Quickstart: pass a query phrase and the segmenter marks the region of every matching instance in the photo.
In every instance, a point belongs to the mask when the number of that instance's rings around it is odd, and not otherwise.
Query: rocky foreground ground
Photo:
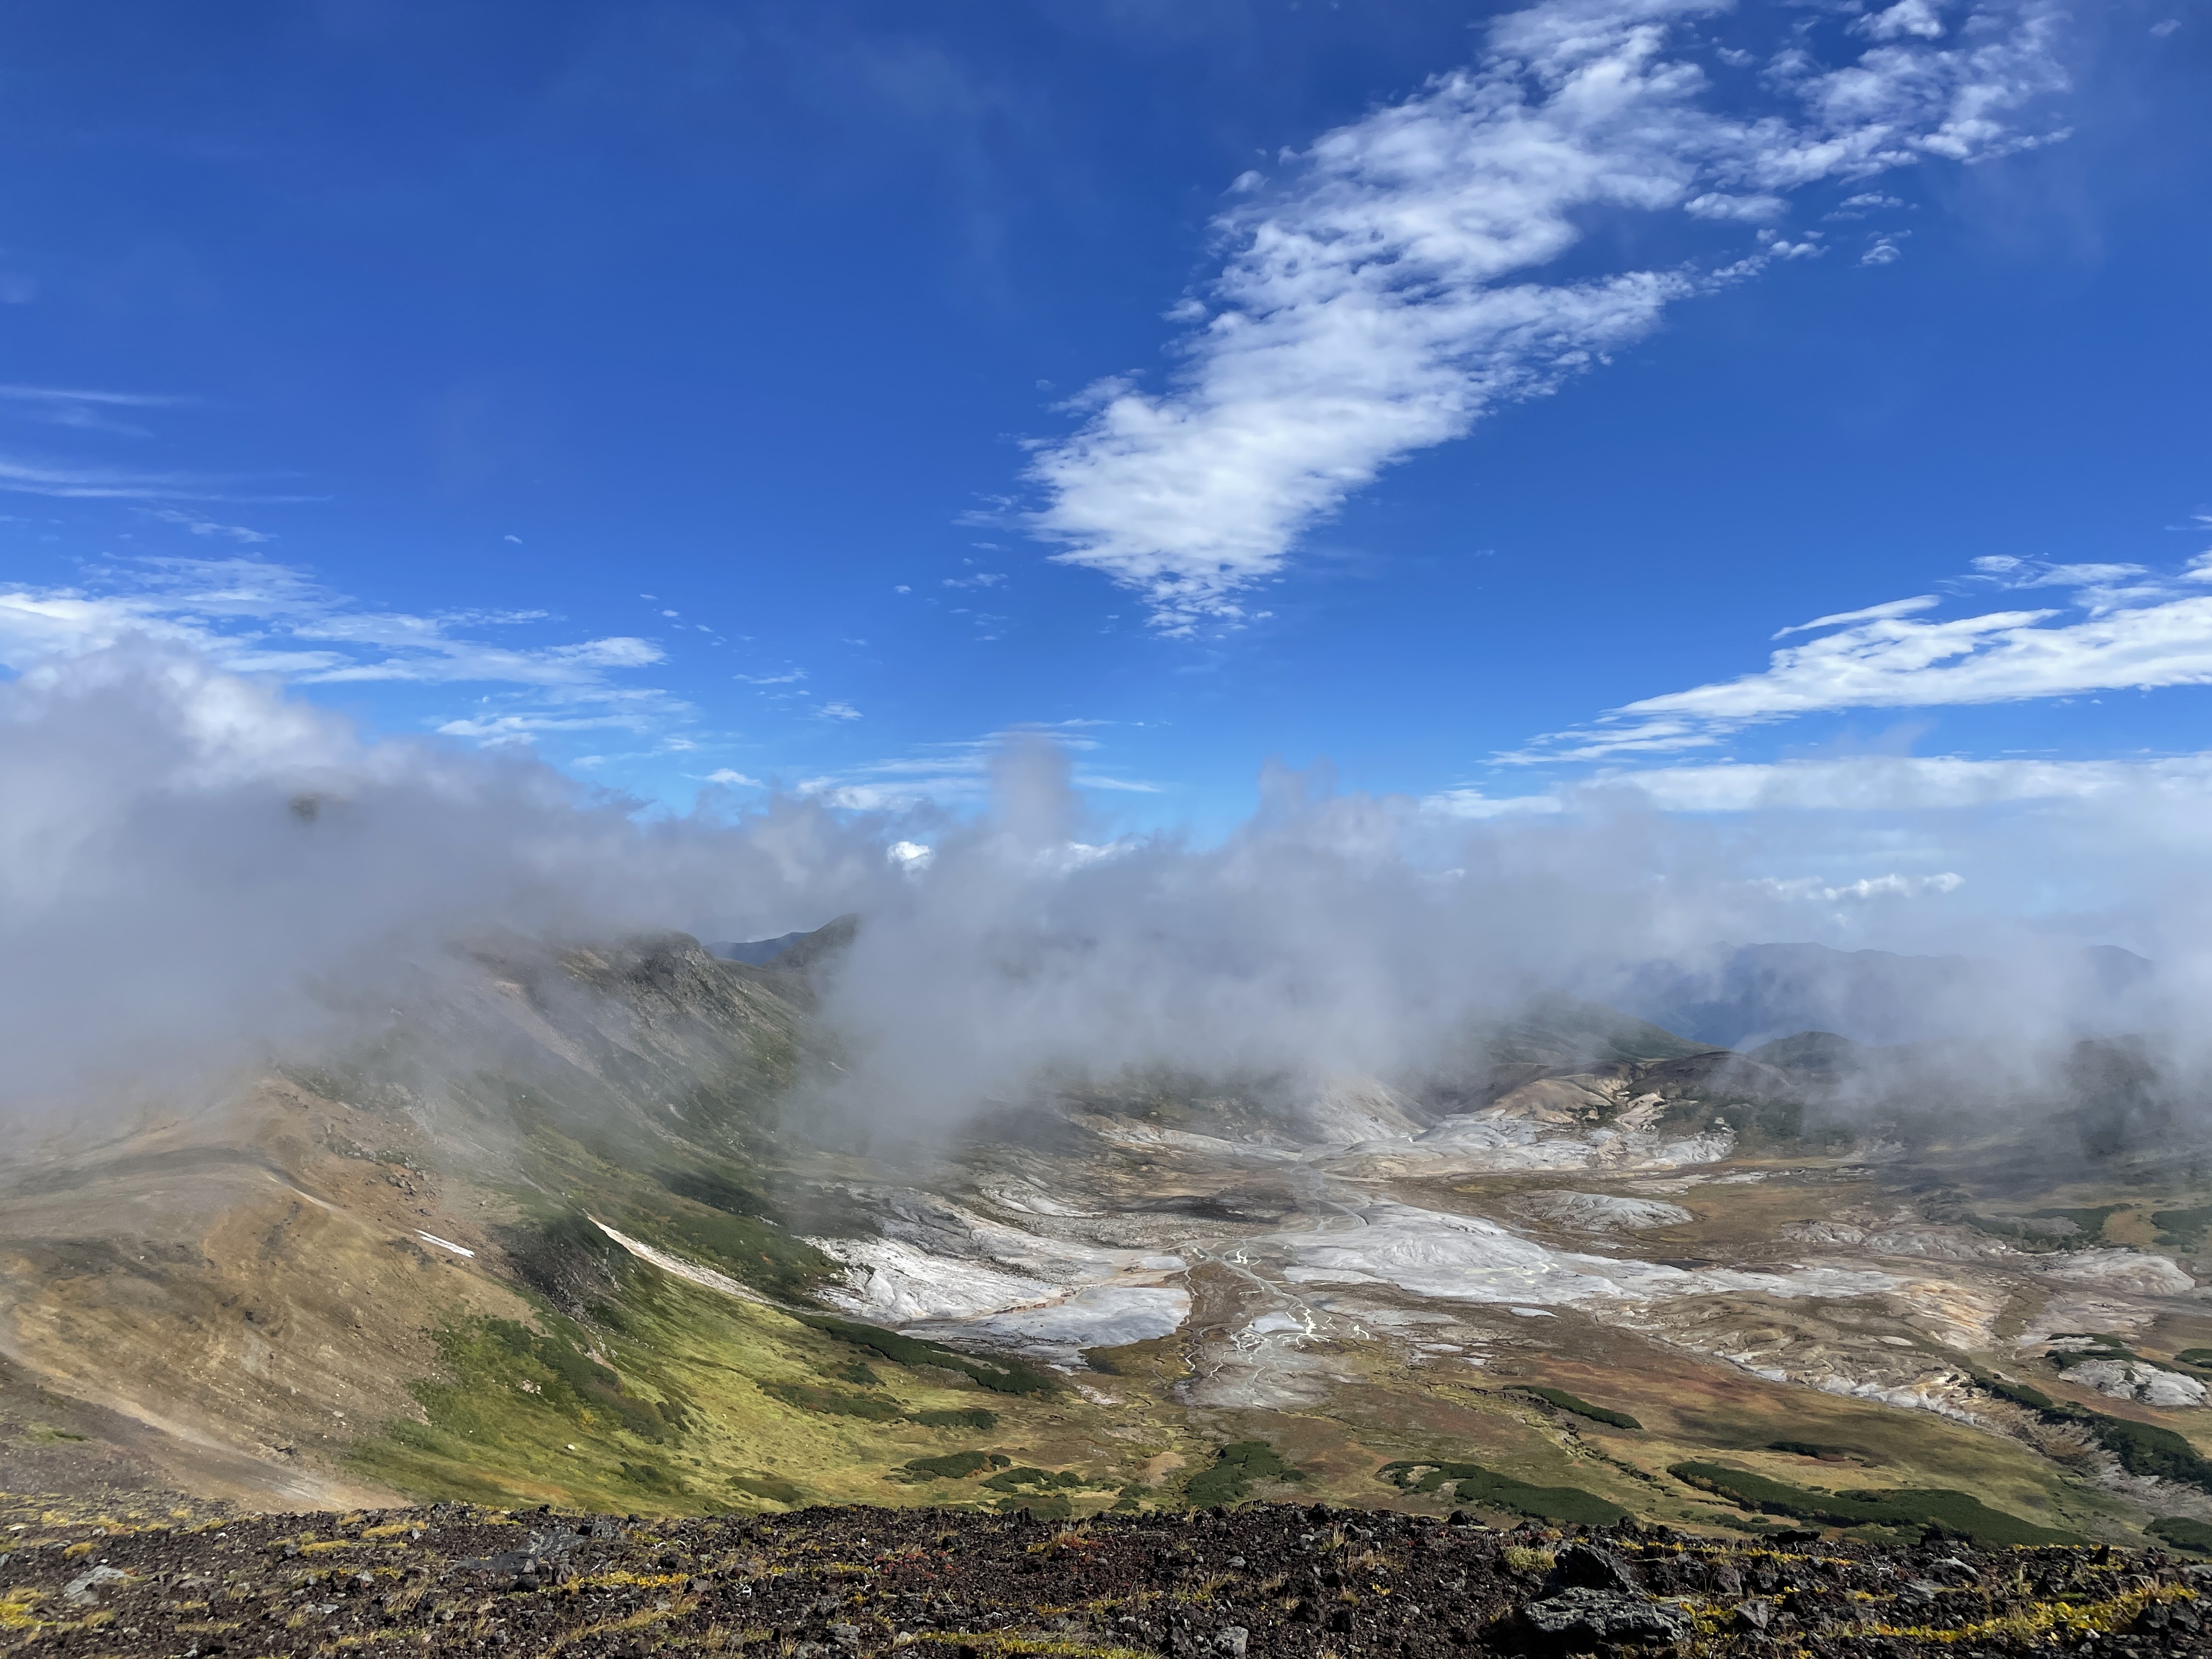
[[[1262,1505],[1195,1514],[1104,1517],[1079,1524],[946,1511],[840,1509],[714,1520],[641,1520],[441,1506],[411,1510],[252,1517],[155,1528],[30,1521],[9,1531],[0,1564],[0,1653],[123,1656],[565,1655],[596,1659],[691,1650],[828,1659],[908,1649],[920,1659],[1011,1655],[1311,1656],[1644,1653],[1849,1656],[1855,1659],[2075,1650],[2114,1655],[2212,1654],[2212,1632],[2199,1627],[2199,1595],[2212,1598],[2212,1571],[2152,1552],[2044,1547],[1991,1551],[1945,1537],[1898,1549],[1796,1534],[1720,1540],[1641,1528],[1497,1530],[1407,1514]]]

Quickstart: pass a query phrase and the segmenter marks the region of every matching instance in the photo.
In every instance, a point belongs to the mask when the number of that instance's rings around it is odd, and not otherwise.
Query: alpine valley
[[[1940,1528],[1990,1546],[2212,1546],[2212,1179],[2123,1040],[2086,1042],[2050,1097],[2009,1099],[1932,1083],[1926,1044],[1878,1049],[1813,1031],[1738,1050],[1703,1045],[1603,1007],[1553,999],[1469,1027],[1458,1060],[1421,1078],[1064,1077],[981,1107],[954,1131],[915,1135],[823,1103],[840,1049],[817,1001],[854,932],[848,919],[742,962],[674,934],[589,948],[495,941],[346,1046],[239,1083],[210,1103],[92,1129],[18,1129],[0,1166],[0,1478],[15,1520],[375,1508],[433,1503],[690,1516],[849,1504],[1028,1511],[1037,1519],[1208,1508],[1254,1498],[1559,1524],[1637,1522],[1740,1539],[1814,1528],[1885,1546]]]

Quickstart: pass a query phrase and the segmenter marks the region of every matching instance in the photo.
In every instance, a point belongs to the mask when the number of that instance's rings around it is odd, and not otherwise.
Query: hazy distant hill
[[[801,930],[761,940],[710,943],[707,947],[709,953],[719,959],[742,963],[757,966],[765,965],[809,934]]]
[[[1977,1011],[2008,995],[2009,976],[1995,963],[1960,956],[1910,956],[1879,951],[1842,951],[1819,944],[1759,944],[1735,948],[1707,970],[1671,963],[1650,963],[1635,974],[1614,1000],[1633,1014],[1704,1043],[1744,1048],[1800,1031],[1823,1030],[1873,1045],[1913,1042],[1974,1029]],[[2152,963],[2117,946],[2095,946],[2058,959],[2054,969],[2065,979],[2069,1011],[2090,1025],[2149,977]]]

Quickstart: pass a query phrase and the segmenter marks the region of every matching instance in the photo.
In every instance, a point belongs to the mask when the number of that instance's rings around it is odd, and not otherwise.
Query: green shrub
[[[1974,1372],[1975,1382],[1998,1397],[2037,1409],[2047,1422],[2081,1424],[2103,1449],[2112,1452],[2128,1473],[2190,1485],[2212,1493],[2212,1461],[2203,1456],[2188,1439],[2173,1431],[2112,1416],[2077,1406],[2057,1402],[2033,1388],[2007,1382],[1984,1373]],[[2184,1352],[2206,1353],[2206,1350],[2190,1350]]]
[[[2157,1230],[2156,1243],[2162,1246],[2193,1251],[2201,1243],[2208,1227],[2212,1227],[2212,1205],[2194,1208],[2154,1212],[2150,1218]]]
[[[983,1408],[967,1409],[934,1409],[912,1413],[909,1420],[928,1427],[967,1429],[979,1431],[988,1431],[996,1427],[1000,1420],[996,1413]]]
[[[918,1479],[951,1480],[964,1479],[991,1467],[994,1462],[1006,1463],[1006,1458],[975,1451],[963,1451],[938,1456],[911,1460],[902,1467],[909,1476]]]
[[[728,1214],[753,1218],[774,1218],[776,1212],[763,1195],[750,1188],[708,1171],[664,1170],[654,1171],[654,1178],[670,1193]]]
[[[2044,1412],[2052,1412],[2059,1409],[2055,1401],[2048,1395],[2029,1385],[2014,1382],[1989,1373],[1972,1371],[1971,1375],[1976,1384],[1996,1397],[2008,1402]]]
[[[1827,1493],[1798,1487],[1746,1470],[1699,1461],[1672,1465],[1668,1472],[1686,1483],[1722,1496],[1742,1508],[1844,1527],[1867,1526],[1911,1527],[1934,1524],[1992,1546],[2079,1542],[2074,1534],[2038,1526],[1985,1505],[1969,1494],[1942,1489],[1861,1490]]]
[[[988,1390],[1012,1395],[1050,1394],[1057,1389],[1053,1378],[1042,1372],[1012,1360],[987,1360],[878,1328],[823,1315],[797,1315],[799,1322],[844,1341],[873,1351],[893,1363],[907,1366],[928,1366],[960,1372]]]
[[[1626,1413],[1594,1405],[1566,1391],[1551,1387],[1521,1385],[1518,1391],[1534,1395],[1557,1407],[1612,1426],[1626,1430],[1641,1431],[1643,1426],[1639,1420]]]
[[[803,1500],[805,1494],[801,1488],[789,1481],[763,1474],[729,1477],[729,1484],[739,1492],[788,1505],[796,1505]]]
[[[1670,1466],[1668,1473],[1690,1485],[1728,1498],[1742,1509],[1805,1518],[1817,1513],[1823,1497],[1748,1470],[1693,1461]]]
[[[2075,1226],[2079,1235],[2085,1242],[2094,1243],[2101,1238],[2106,1221],[2112,1215],[2134,1206],[2122,1204],[2086,1208],[2055,1208],[2040,1210],[2033,1212],[2034,1218],[2066,1220]]]
[[[1286,1462],[1263,1439],[1229,1443],[1218,1449],[1212,1465],[1192,1476],[1185,1485],[1185,1495],[1191,1506],[1201,1508],[1237,1502],[1248,1496],[1255,1481],[1301,1482],[1304,1474]]]
[[[1025,1487],[1048,1492],[1060,1490],[1079,1490],[1094,1483],[1075,1472],[1057,1472],[1023,1466],[1006,1468],[983,1481],[984,1487],[1000,1492],[1013,1492]]]
[[[2178,1547],[2198,1553],[2212,1554],[2212,1525],[2187,1517],[2160,1517],[2151,1522],[2145,1529],[2150,1534]]]
[[[878,1422],[902,1420],[906,1413],[899,1401],[886,1395],[854,1395],[801,1383],[769,1381],[757,1384],[762,1392],[794,1407],[818,1414],[847,1416]]]
[[[687,1427],[686,1413],[678,1400],[648,1401],[624,1392],[620,1377],[581,1352],[581,1340],[564,1330],[555,1335],[542,1335],[515,1321],[489,1317],[471,1327],[451,1327],[438,1334],[441,1358],[451,1371],[468,1382],[495,1377],[506,1385],[513,1376],[533,1382],[536,1399],[580,1424],[589,1413],[604,1413],[623,1428],[649,1441],[660,1442]]]
[[[1829,1446],[1794,1440],[1783,1440],[1771,1443],[1766,1449],[1802,1456],[1828,1461],[1837,1461],[1851,1456],[1851,1449]]]
[[[2178,1363],[2202,1369],[2212,1369],[2212,1348],[2193,1347],[2180,1351],[2172,1357]]]
[[[634,1486],[653,1492],[669,1494],[681,1493],[684,1490],[683,1485],[666,1471],[657,1465],[624,1462],[618,1465],[622,1476]]]
[[[1407,1490],[1431,1494],[1450,1483],[1457,1499],[1535,1518],[1569,1523],[1610,1525],[1627,1517],[1629,1510],[1580,1488],[1537,1486],[1474,1463],[1405,1462],[1387,1464],[1376,1473]]]
[[[2188,1484],[2212,1492],[2212,1463],[2201,1455],[2186,1438],[2173,1431],[2074,1407],[2063,1414],[2084,1422],[2101,1446],[2113,1453],[2128,1473]]]
[[[1510,1510],[1515,1513],[1557,1522],[1611,1526],[1628,1517],[1628,1510],[1582,1489],[1570,1486],[1539,1486],[1484,1468],[1476,1474],[1459,1480],[1454,1492],[1460,1501]]]
[[[803,1297],[839,1272],[839,1265],[815,1248],[767,1220],[752,1216],[732,1214],[698,1203],[664,1206],[640,1202],[626,1206],[616,1224],[623,1232],[722,1270],[752,1285],[786,1297]]]

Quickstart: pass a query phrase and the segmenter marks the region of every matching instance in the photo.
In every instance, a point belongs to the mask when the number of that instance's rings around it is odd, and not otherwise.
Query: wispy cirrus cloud
[[[18,453],[0,453],[0,491],[81,500],[295,502],[323,499],[302,495],[267,493],[268,474],[221,474],[157,470]],[[0,385],[0,415],[86,434],[143,438],[153,435],[148,428],[120,417],[118,411],[148,411],[200,407],[205,400],[183,395],[10,384]]]
[[[482,742],[526,742],[540,732],[617,727],[638,732],[662,731],[689,715],[689,707],[661,690],[629,684],[621,675],[663,663],[666,654],[657,642],[630,635],[524,644],[495,636],[501,632],[553,620],[544,610],[459,611],[420,614],[366,606],[294,567],[245,556],[222,559],[150,558],[104,566],[78,586],[0,589],[0,665],[20,671],[42,659],[81,655],[137,636],[190,647],[235,672],[275,673],[304,685],[374,683],[496,686],[470,714],[444,720],[438,730]]]
[[[2212,752],[2143,759],[2056,760],[2036,757],[1865,756],[1820,760],[1671,765],[1606,771],[1560,788],[1520,795],[1492,795],[1473,787],[1438,792],[1423,803],[1431,811],[1448,817],[1478,819],[1562,814],[1607,793],[1633,793],[1660,811],[1686,813],[1802,812],[1910,812],[1972,810],[2032,803],[2100,803],[2136,796],[2212,804]]]
[[[278,539],[274,534],[240,526],[224,524],[174,508],[137,509],[150,520],[181,526],[195,536],[226,538],[245,545],[265,544]]]
[[[0,386],[0,400],[36,405],[85,405],[143,409],[191,406],[201,401],[194,398],[179,395],[7,384]]]
[[[1230,257],[1211,288],[1170,314],[1202,324],[1184,338],[1175,385],[1156,395],[1122,378],[1092,386],[1077,432],[1036,448],[1029,475],[1047,497],[1029,524],[1067,562],[1090,567],[1146,595],[1156,627],[1172,635],[1241,618],[1240,593],[1280,571],[1297,537],[1396,460],[1459,436],[1504,402],[1541,393],[1650,331],[1669,304],[1822,246],[1767,234],[1748,253],[1709,269],[1635,270],[1546,283],[1526,276],[1575,248],[1595,212],[1679,213],[1722,224],[1774,218],[1791,192],[1823,179],[1859,180],[1931,158],[1971,161],[2042,141],[2021,114],[2035,97],[2064,86],[2053,0],[1913,0],[1861,19],[1857,38],[1808,15],[1759,75],[1715,75],[1699,62],[1694,29],[1726,0],[1551,0],[1492,22],[1486,57],[1290,157],[1283,180],[1240,179],[1245,200],[1216,222]],[[1723,83],[1744,108],[1719,110]]]
[[[2212,552],[2172,576],[2160,576],[2141,565],[2109,562],[2057,564],[2007,557],[1977,559],[1970,584],[2009,590],[2071,589],[2069,606],[1998,610],[1945,619],[1926,616],[1941,601],[1926,594],[1837,614],[1781,629],[1775,639],[1832,628],[1824,636],[1774,651],[1764,671],[1632,702],[1585,726],[1544,735],[1524,750],[1498,757],[1508,762],[1589,761],[1715,747],[1746,728],[1824,712],[1988,704],[2212,683]]]
[[[307,499],[295,495],[240,495],[248,482],[234,477],[170,471],[152,471],[0,453],[0,490],[65,499],[141,501],[145,500],[224,501],[287,501]]]
[[[979,801],[990,794],[994,767],[1011,740],[1046,740],[1074,763],[1068,780],[1079,788],[1112,793],[1150,794],[1162,793],[1158,783],[1118,775],[1089,760],[1104,745],[1085,731],[1109,722],[1074,719],[1046,726],[1026,725],[972,739],[925,744],[905,755],[866,763],[801,781],[798,792],[842,809],[868,811],[905,811],[929,805],[952,807]]]

